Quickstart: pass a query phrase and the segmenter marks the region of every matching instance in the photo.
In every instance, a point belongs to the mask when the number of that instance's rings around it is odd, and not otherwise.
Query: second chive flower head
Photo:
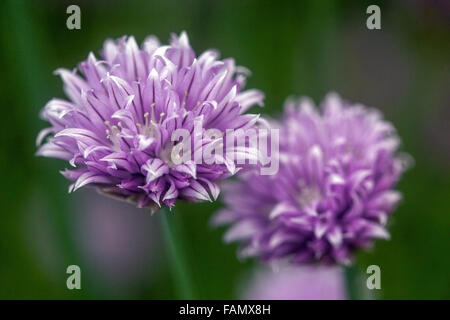
[[[371,247],[375,238],[389,238],[386,228],[387,219],[402,196],[393,188],[404,169],[404,161],[396,155],[399,140],[392,125],[384,120],[378,111],[359,105],[350,105],[334,94],[330,94],[325,101],[321,111],[316,110],[310,101],[305,99],[298,104],[292,100],[287,103],[283,118],[276,126],[280,127],[280,170],[275,176],[263,176],[251,171],[241,174],[238,181],[231,181],[224,188],[223,199],[227,207],[214,216],[214,223],[231,225],[225,236],[225,241],[237,241],[241,243],[240,256],[257,256],[264,261],[289,260],[294,263],[317,262],[350,264],[356,249]]]

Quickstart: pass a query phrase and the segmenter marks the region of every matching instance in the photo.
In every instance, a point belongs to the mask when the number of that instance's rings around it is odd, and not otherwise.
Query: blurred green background
[[[318,103],[328,91],[335,91],[348,100],[379,108],[396,126],[403,141],[402,149],[414,156],[415,164],[405,175],[399,186],[404,195],[404,201],[392,217],[392,241],[378,242],[373,251],[358,255],[358,267],[362,272],[371,264],[380,265],[382,273],[382,289],[377,296],[383,299],[450,298],[450,129],[450,22],[449,1],[250,1],[86,1],[36,1],[8,0],[1,2],[1,67],[0,88],[2,119],[0,126],[1,209],[0,218],[0,298],[63,299],[98,298],[167,299],[175,297],[165,250],[159,234],[158,216],[98,196],[90,189],[67,194],[68,182],[57,172],[66,166],[62,161],[35,157],[35,136],[46,124],[38,118],[39,111],[51,97],[63,97],[61,81],[51,73],[58,67],[73,68],[92,51],[98,53],[105,39],[133,35],[141,42],[147,34],[155,34],[163,43],[168,40],[171,32],[186,30],[197,54],[208,48],[219,48],[222,57],[234,57],[238,63],[252,70],[247,87],[260,89],[266,93],[265,113],[275,115],[280,112],[285,98],[290,95],[308,95]],[[210,215],[220,204],[186,204],[178,203],[177,218],[185,233],[184,245],[195,285],[196,297],[203,299],[239,298],[239,287],[255,265],[252,261],[239,262],[235,257],[235,246],[222,244],[223,230],[214,230],[207,225]],[[82,271],[82,290],[66,290],[66,266],[78,264]],[[371,31],[366,28],[366,7],[371,4],[379,4],[382,15],[382,29]],[[72,3],[81,7],[81,30],[68,30],[66,9]]]

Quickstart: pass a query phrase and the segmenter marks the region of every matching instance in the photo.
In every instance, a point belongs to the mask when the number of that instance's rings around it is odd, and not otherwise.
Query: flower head
[[[180,155],[172,135],[178,128],[193,132],[194,124],[200,127],[195,136],[190,137],[192,143],[200,141],[202,146],[215,142],[205,136],[206,130],[213,128],[223,132],[228,129],[249,128],[257,121],[259,115],[243,114],[254,104],[262,105],[263,94],[256,90],[243,91],[247,70],[236,66],[233,59],[218,60],[218,52],[206,51],[197,58],[189,44],[187,36],[184,32],[178,37],[173,35],[170,45],[161,46],[156,38],[148,36],[140,49],[133,37],[124,37],[116,41],[107,40],[102,51],[102,60],[97,60],[92,52],[80,65],[81,75],[65,69],[59,69],[55,72],[61,76],[68,100],[52,99],[42,111],[42,117],[51,123],[51,127],[43,130],[38,137],[38,146],[48,134],[52,135],[38,150],[37,155],[66,159],[74,169],[62,172],[65,177],[73,181],[70,192],[86,185],[95,186],[106,193],[135,202],[141,207],[148,206],[154,209],[162,205],[173,206],[177,199],[182,198],[198,201],[216,199],[219,191],[215,181],[234,174],[236,167],[228,161],[209,164],[190,161],[173,161]]]
[[[232,224],[225,236],[225,241],[239,241],[241,245],[240,256],[258,256],[264,261],[289,260],[293,263],[314,262],[349,264],[356,249],[370,247],[376,238],[389,238],[385,226],[388,218],[401,197],[400,193],[393,189],[404,168],[404,161],[395,155],[399,140],[392,125],[382,119],[380,112],[360,105],[351,105],[343,101],[336,94],[330,94],[322,105],[322,112],[315,109],[309,100],[303,99],[298,107],[294,101],[287,102],[283,119],[278,125],[280,129],[280,168],[276,175],[264,176],[252,171],[243,173],[237,181],[230,181],[224,188],[223,199],[227,206],[214,217],[213,222],[217,224]]]

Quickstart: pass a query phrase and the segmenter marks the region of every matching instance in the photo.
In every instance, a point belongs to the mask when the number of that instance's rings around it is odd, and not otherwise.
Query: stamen
[[[154,120],[155,120],[155,112],[154,114],[155,110],[154,112],[155,103],[153,102],[151,105],[151,119]]]
[[[149,124],[148,120],[149,114],[147,111],[144,115],[144,126],[148,126],[148,122]]]
[[[120,122],[119,121],[117,125],[111,125],[111,122],[107,120],[103,122],[108,128],[104,131],[106,131],[106,138],[111,141],[115,149],[119,148],[118,138],[120,138],[121,130],[123,127],[122,128],[122,123]]]
[[[163,112],[160,113],[160,118],[158,123],[161,125],[163,117],[165,116],[165,113]]]
[[[183,99],[181,105],[183,107],[185,106],[188,94],[188,91],[185,91],[184,94]]]
[[[314,186],[308,187],[310,186],[305,186],[301,191],[298,197],[298,201],[301,206],[305,207],[316,201],[317,201],[321,199],[321,194],[318,188]]]

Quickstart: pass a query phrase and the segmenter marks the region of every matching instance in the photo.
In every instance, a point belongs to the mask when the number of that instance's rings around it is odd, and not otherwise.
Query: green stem
[[[358,283],[359,285],[357,268],[353,265],[345,267],[344,268],[344,269],[346,284],[348,299],[351,300],[356,300],[360,299],[359,294],[359,288]]]
[[[162,228],[167,248],[172,276],[177,293],[179,299],[193,299],[194,296],[192,282],[190,277],[189,266],[187,262],[185,251],[182,244],[183,240],[181,226],[176,219],[179,218],[174,215],[174,208],[171,212],[165,208],[159,211],[159,215],[161,215]]]

